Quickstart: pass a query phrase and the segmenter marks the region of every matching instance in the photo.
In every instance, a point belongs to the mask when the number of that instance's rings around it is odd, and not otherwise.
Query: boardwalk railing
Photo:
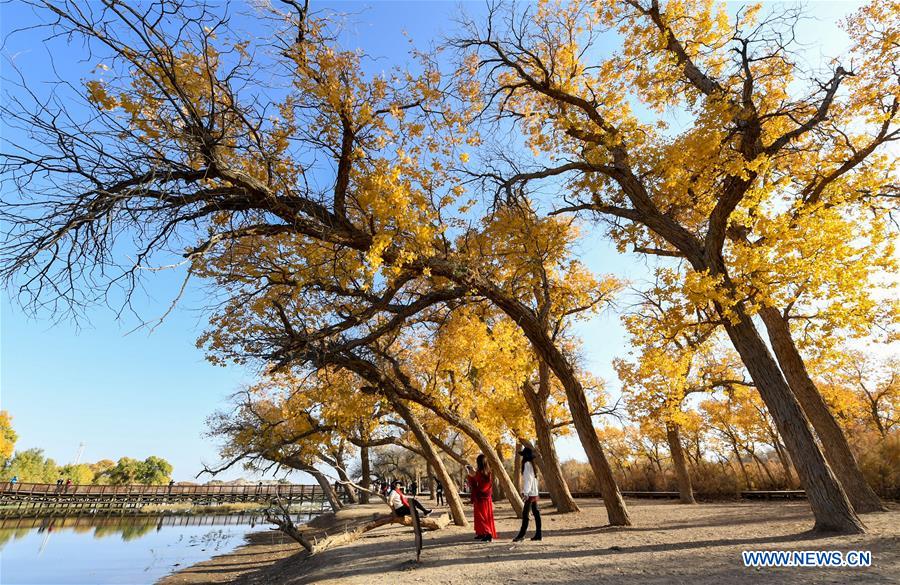
[[[317,485],[274,484],[260,485],[81,485],[59,486],[55,484],[19,482],[15,483],[5,482],[0,484],[0,496],[37,496],[60,495],[111,496],[147,496],[196,497],[200,498],[212,496],[223,497],[241,497],[265,499],[278,497],[285,498],[319,495],[323,494],[321,487]]]
[[[20,482],[16,483],[5,482],[0,484],[0,515],[9,516],[69,513],[137,510],[145,506],[189,503],[195,505],[215,505],[235,503],[256,503],[263,504],[278,498],[305,511],[322,510],[328,506],[328,501],[320,485],[275,484],[267,485],[65,485]],[[339,490],[339,497],[346,498],[346,494]]]

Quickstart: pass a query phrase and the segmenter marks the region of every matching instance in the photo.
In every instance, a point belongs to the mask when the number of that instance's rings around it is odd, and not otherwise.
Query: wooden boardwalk
[[[278,498],[302,509],[321,510],[328,505],[321,486],[285,484],[263,485],[84,485],[59,486],[55,484],[13,483],[0,483],[0,516],[37,516],[52,513],[97,513],[110,511],[133,512],[146,505],[175,504],[189,503],[200,506],[210,506],[232,503],[266,503]]]

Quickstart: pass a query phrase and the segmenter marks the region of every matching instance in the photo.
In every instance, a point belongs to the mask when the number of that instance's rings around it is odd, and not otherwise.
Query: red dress
[[[489,535],[493,538],[497,538],[494,519],[494,515],[492,499],[492,481],[490,476],[477,471],[476,473],[468,478],[470,487],[474,510],[474,526],[476,535],[482,536]]]

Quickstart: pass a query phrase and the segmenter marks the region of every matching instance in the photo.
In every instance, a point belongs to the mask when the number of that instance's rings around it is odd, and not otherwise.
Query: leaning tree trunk
[[[464,526],[468,525],[457,485],[447,470],[435,447],[428,437],[426,432],[417,418],[403,401],[390,391],[386,391],[387,396],[393,408],[404,421],[419,443],[426,458],[431,464],[439,478],[445,486],[445,493],[447,504],[450,509],[452,519],[457,526]]]
[[[569,408],[577,434],[598,482],[610,524],[620,526],[630,526],[631,522],[626,505],[616,482],[611,468],[595,431],[589,405],[582,386],[565,356],[553,344],[547,344],[540,348],[535,344],[536,349],[562,384],[565,391]]]
[[[680,502],[684,504],[696,504],[693,492],[692,483],[686,460],[680,438],[679,426],[675,423],[667,423],[666,428],[666,436],[676,473],[679,490]]]
[[[467,419],[446,413],[434,411],[440,416],[455,426],[470,438],[486,457],[494,477],[498,480],[505,497],[509,502],[517,517],[521,517],[524,505],[516,486],[512,481],[496,451],[486,436],[473,424]]]
[[[579,509],[572,496],[563,475],[558,457],[553,441],[552,431],[546,417],[546,406],[535,392],[526,387],[523,392],[534,423],[536,434],[537,449],[541,455],[543,478],[559,513],[579,512]]]
[[[738,447],[733,437],[730,440],[731,448],[745,481],[746,490],[752,490],[754,486],[747,470],[746,466],[743,461]]]
[[[343,461],[336,459],[337,465],[335,469],[342,484],[343,489],[350,503],[354,504],[358,504],[359,500],[354,489],[351,486],[352,480],[348,475],[343,465]]]
[[[514,482],[517,487],[522,485],[521,477],[522,473],[522,460],[520,452],[521,450],[521,444],[516,449],[514,458],[513,465]]]
[[[743,307],[738,305],[732,308],[734,315],[726,314],[722,307],[717,308],[724,321],[724,326],[774,420],[793,460],[816,520],[815,528],[819,530],[853,533],[865,533],[865,527],[854,511],[840,483],[832,471],[817,443],[801,407],[784,378],[778,366]]]
[[[371,490],[371,467],[369,455],[369,448],[367,444],[360,445],[361,476],[360,486],[365,490]],[[360,502],[364,504],[369,504],[369,495],[368,491],[360,491]]]
[[[886,510],[883,503],[866,481],[850,448],[845,435],[835,419],[807,370],[803,359],[792,338],[789,324],[775,307],[765,306],[759,311],[766,328],[774,353],[792,391],[812,425],[821,442],[829,464],[842,485],[855,510],[860,513]]]
[[[329,503],[333,511],[337,512],[344,507],[333,487],[333,485],[325,475],[313,466],[309,466],[303,470],[310,474],[317,482],[323,490],[326,499]]]
[[[435,492],[433,484],[433,470],[430,462],[426,462],[426,475],[428,487],[429,495],[429,500],[435,500]]]

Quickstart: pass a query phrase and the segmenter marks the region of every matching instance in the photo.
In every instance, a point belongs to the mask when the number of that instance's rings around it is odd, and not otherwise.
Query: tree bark
[[[516,486],[521,486],[522,462],[521,455],[520,453],[522,445],[518,445],[515,452],[513,464],[514,466],[513,470],[514,478],[514,482]]]
[[[362,474],[360,485],[366,490],[371,490],[371,468],[368,445],[364,444],[360,446],[361,476]],[[365,491],[360,491],[360,499],[361,503],[365,504],[369,503],[369,493]]]
[[[439,478],[445,486],[445,495],[454,524],[458,526],[467,526],[468,522],[465,515],[457,484],[447,470],[443,462],[418,419],[401,399],[389,389],[385,389],[385,393],[393,408],[404,421],[419,443],[426,458],[431,464]]]
[[[693,492],[692,483],[686,460],[680,438],[679,426],[673,422],[666,425],[666,432],[667,440],[675,469],[679,490],[680,502],[684,504],[696,504]]]
[[[725,329],[753,380],[775,422],[788,450],[792,457],[815,517],[815,530],[849,533],[865,533],[865,527],[854,511],[840,483],[832,471],[817,443],[801,407],[784,378],[778,366],[743,307],[739,305],[731,308],[735,315],[728,315],[722,307],[716,306],[723,319]]]
[[[885,507],[875,492],[867,483],[850,448],[845,435],[832,414],[806,368],[805,363],[792,338],[789,323],[775,307],[765,306],[760,311],[760,315],[766,327],[771,344],[781,369],[792,391],[812,425],[821,442],[826,457],[830,466],[842,485],[855,510],[859,513],[884,511]]]

